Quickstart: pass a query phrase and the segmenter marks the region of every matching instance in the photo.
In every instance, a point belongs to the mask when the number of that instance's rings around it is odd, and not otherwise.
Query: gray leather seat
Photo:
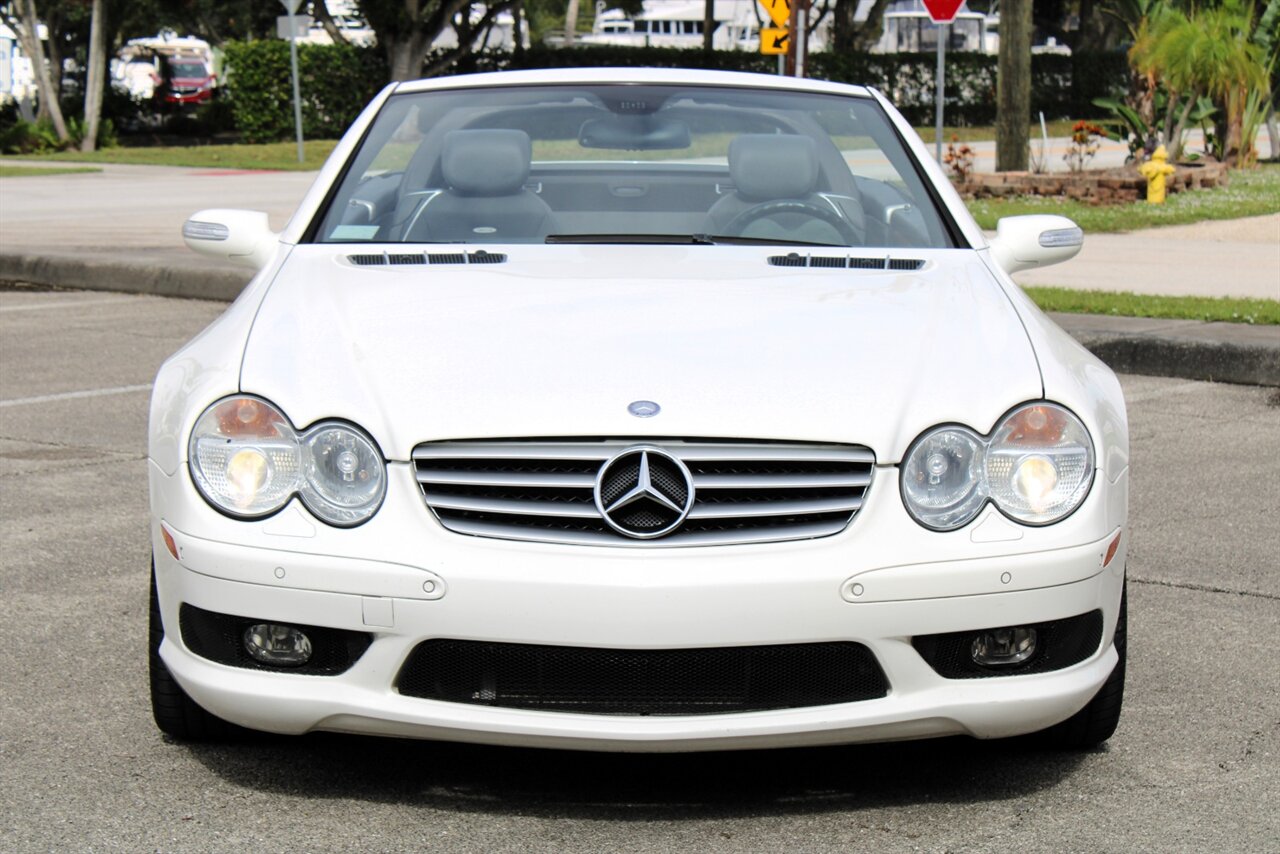
[[[807,136],[772,134],[743,134],[731,140],[728,151],[728,164],[734,191],[716,202],[707,213],[707,232],[721,235],[739,215],[763,203],[789,201],[809,204],[844,221],[852,232],[860,237],[864,233],[862,211],[856,200],[816,193],[820,170],[815,142]],[[762,217],[735,230],[743,236],[799,240],[840,245],[846,243],[847,235],[831,223],[805,212],[783,211]]]
[[[531,165],[531,140],[527,133],[518,129],[453,130],[444,137],[441,155],[441,171],[446,188],[428,197],[417,211],[404,238],[408,241],[459,242],[540,242],[555,230],[553,212],[539,196],[525,188]]]

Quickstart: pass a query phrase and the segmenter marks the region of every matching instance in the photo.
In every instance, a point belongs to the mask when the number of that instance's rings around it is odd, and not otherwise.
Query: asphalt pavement
[[[149,384],[160,362],[224,309],[220,303],[95,292],[0,289],[0,589],[6,608],[0,626],[0,851],[547,851],[838,851],[931,852],[1192,851],[1275,852],[1280,835],[1280,674],[1270,645],[1280,631],[1280,493],[1274,488],[1280,449],[1280,393],[1273,389],[1125,375],[1133,450],[1129,559],[1130,655],[1126,703],[1119,730],[1103,749],[1084,753],[1050,753],[1027,745],[958,739],[844,748],[654,756],[507,749],[322,734],[225,746],[194,746],[167,742],[152,725],[147,701],[146,638],[148,559],[145,427]]]

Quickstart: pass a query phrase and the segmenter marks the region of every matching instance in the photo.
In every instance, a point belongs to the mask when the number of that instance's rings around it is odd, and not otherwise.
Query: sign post
[[[794,68],[794,76],[801,78],[805,77],[808,23],[807,17],[809,0],[794,0],[793,4],[795,19],[795,23],[792,29],[793,34]]]
[[[950,25],[963,5],[965,0],[922,0],[934,24],[938,26],[937,39],[937,54],[935,100],[935,158],[942,163],[942,148],[945,78],[945,46],[950,34]]]
[[[292,85],[297,146],[297,157],[300,164],[304,162],[304,153],[300,90],[297,45],[297,25],[298,19],[296,14],[301,0],[279,0],[288,13],[289,21],[289,33]]]
[[[938,24],[936,60],[935,131],[935,158],[940,164],[942,161],[942,143],[944,119],[945,79],[945,48],[950,26],[945,23]]]

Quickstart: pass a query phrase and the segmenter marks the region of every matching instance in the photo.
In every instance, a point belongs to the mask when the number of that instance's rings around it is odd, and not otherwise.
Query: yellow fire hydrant
[[[1147,181],[1147,203],[1152,204],[1163,204],[1166,197],[1166,182],[1167,176],[1174,174],[1176,170],[1173,166],[1167,163],[1168,154],[1165,148],[1162,144],[1151,154],[1151,159],[1137,167],[1140,173]]]

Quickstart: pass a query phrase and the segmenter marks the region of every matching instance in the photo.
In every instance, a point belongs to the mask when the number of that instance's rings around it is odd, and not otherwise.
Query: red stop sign
[[[949,23],[953,21],[960,9],[964,4],[964,0],[922,0],[924,5],[934,23]]]

